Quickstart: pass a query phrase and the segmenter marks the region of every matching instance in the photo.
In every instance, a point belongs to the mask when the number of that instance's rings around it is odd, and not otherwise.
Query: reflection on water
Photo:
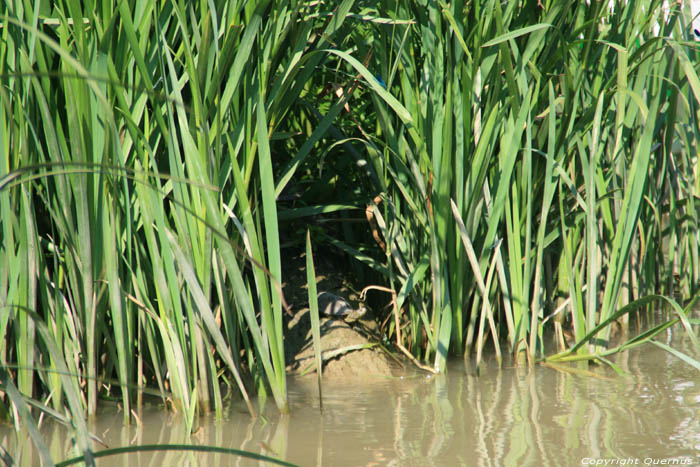
[[[617,357],[616,362],[628,375],[619,376],[607,367],[590,367],[590,374],[565,372],[546,367],[528,368],[483,369],[477,378],[463,364],[452,363],[447,375],[432,377],[416,375],[364,385],[325,387],[322,414],[314,386],[306,382],[290,381],[289,394],[292,413],[288,416],[277,416],[271,406],[265,419],[250,420],[243,407],[232,409],[222,422],[210,417],[201,419],[201,428],[189,442],[184,436],[180,418],[155,409],[142,413],[144,427],[122,427],[122,414],[103,414],[91,429],[111,447],[151,443],[216,445],[271,455],[303,466],[444,465],[494,466],[507,465],[584,465],[607,461],[611,465],[658,465],[666,459],[678,465],[700,464],[700,379],[696,370],[651,344]],[[97,465],[204,465],[209,466],[258,465],[257,461],[216,454],[164,452],[123,455],[101,459]],[[5,427],[0,427],[0,442],[22,466],[40,463],[27,438],[20,441]],[[70,456],[71,443],[59,427],[44,427],[43,432],[56,461]]]

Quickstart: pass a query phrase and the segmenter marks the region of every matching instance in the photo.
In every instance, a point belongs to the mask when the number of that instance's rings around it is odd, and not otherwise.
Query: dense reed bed
[[[605,355],[648,341],[679,321],[697,345],[689,312],[700,285],[698,242],[698,104],[700,100],[698,53],[688,4],[632,1],[612,7],[600,1],[443,2],[408,0],[370,2],[93,0],[6,3],[0,21],[0,265],[0,415],[33,428],[31,411],[52,416],[75,428],[78,451],[90,454],[84,415],[94,415],[101,399],[117,398],[128,421],[145,392],[156,395],[193,425],[198,413],[221,410],[230,394],[240,394],[254,415],[251,392],[287,411],[284,351],[283,240],[301,250],[311,225],[311,241],[346,253],[357,276],[391,292],[369,292],[373,301],[393,304],[386,338],[435,371],[443,371],[448,355],[476,356],[477,366],[486,344],[521,361],[581,359],[606,361]],[[664,303],[672,317],[646,332],[610,345],[612,329],[635,312],[658,313]],[[559,336],[560,347],[547,348],[549,329]],[[371,222],[341,222],[366,213]],[[342,228],[328,228],[327,219],[339,221]],[[678,355],[697,366],[697,356]]]
[[[613,321],[656,300],[666,300],[689,331],[691,325],[679,303],[653,294],[673,295],[676,285],[685,304],[696,293],[698,276],[695,189],[697,182],[697,107],[699,91],[692,29],[680,10],[663,10],[661,2],[616,4],[613,10],[602,2],[551,2],[547,5],[487,2],[472,5],[395,2],[391,16],[416,19],[415,26],[376,27],[371,37],[390,95],[374,83],[371,98],[382,132],[371,138],[373,163],[382,177],[382,205],[374,208],[384,218],[390,283],[398,293],[398,306],[406,305],[411,348],[442,370],[448,352],[477,352],[477,365],[485,338],[490,332],[497,354],[503,338],[509,352],[538,356],[546,352],[542,337],[548,323],[559,329],[563,318],[571,322],[574,342],[590,359],[608,343]]]

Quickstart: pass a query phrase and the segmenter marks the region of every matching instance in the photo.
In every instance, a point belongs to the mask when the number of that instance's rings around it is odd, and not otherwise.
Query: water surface
[[[372,383],[325,386],[322,412],[316,388],[307,381],[289,381],[290,416],[278,416],[273,406],[266,409],[266,416],[252,421],[241,406],[231,408],[222,422],[208,416],[200,420],[201,428],[190,442],[239,449],[270,455],[304,466],[412,466],[591,465],[608,460],[608,465],[700,465],[700,377],[695,369],[651,344],[618,356],[614,362],[627,373],[621,377],[607,366],[566,366],[569,372],[537,365],[534,369],[506,367],[499,371],[493,364],[483,367],[478,377],[461,362],[452,362],[446,375],[433,376],[411,373],[396,379],[378,379]],[[103,413],[91,429],[111,447],[157,443],[186,443],[181,418],[154,408],[142,411],[143,426],[123,426],[121,413]],[[203,465],[207,466],[260,465],[257,461],[222,455],[170,452],[132,454],[100,459],[97,465]],[[39,462],[28,440],[17,441],[7,427],[0,427],[0,441],[21,465],[33,465]],[[60,428],[46,424],[43,429],[56,460],[70,457],[70,443]]]

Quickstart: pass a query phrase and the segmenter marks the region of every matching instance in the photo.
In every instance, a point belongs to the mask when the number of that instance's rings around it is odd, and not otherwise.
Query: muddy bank
[[[328,383],[337,382],[342,383],[348,380],[355,382],[370,381],[392,377],[395,371],[402,368],[400,361],[382,349],[378,321],[379,315],[370,307],[366,315],[354,322],[347,322],[339,318],[321,317],[321,339],[322,353],[324,357],[323,380]],[[301,254],[286,263],[286,275],[288,279],[284,286],[284,294],[292,309],[293,316],[287,318],[285,334],[285,355],[288,374],[304,378],[315,378],[315,369],[314,354],[308,306],[308,295],[306,283],[305,256]],[[355,309],[361,304],[357,290],[345,277],[337,272],[343,269],[337,267],[332,256],[318,259],[316,265],[318,290],[331,292],[345,298]]]
[[[324,362],[323,369],[323,378],[325,382],[343,382],[349,379],[355,382],[370,381],[393,376],[393,371],[400,369],[400,364],[385,351],[381,347],[378,336],[373,329],[375,322],[360,320],[354,323],[347,323],[341,319],[321,318],[321,343]],[[314,377],[315,370],[314,353],[308,308],[304,309],[289,323],[285,340],[287,371],[290,375]]]

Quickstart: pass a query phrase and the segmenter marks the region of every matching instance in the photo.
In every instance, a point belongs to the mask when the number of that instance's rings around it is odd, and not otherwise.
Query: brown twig
[[[400,315],[396,300],[396,293],[393,289],[381,286],[371,285],[363,289],[360,295],[360,299],[364,302],[368,290],[376,290],[391,293],[392,297],[391,302],[393,306],[393,313],[395,321],[396,335],[396,345],[409,360],[417,367],[422,370],[432,374],[438,374],[437,370],[421,363],[403,346],[401,336]]]

